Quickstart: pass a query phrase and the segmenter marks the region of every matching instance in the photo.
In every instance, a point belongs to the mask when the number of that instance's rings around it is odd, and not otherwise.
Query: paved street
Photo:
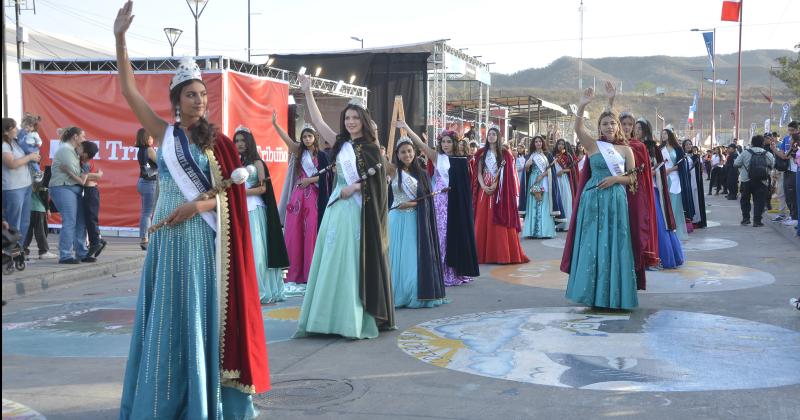
[[[800,312],[789,307],[788,298],[800,296],[800,243],[785,227],[739,227],[738,202],[708,197],[710,228],[693,232],[685,246],[687,264],[679,270],[648,272],[648,291],[639,294],[639,308],[631,313],[597,313],[574,305],[563,297],[567,277],[557,271],[564,239],[522,241],[531,263],[520,266],[481,266],[482,276],[470,284],[446,289],[451,303],[432,309],[402,309],[397,312],[398,329],[373,340],[356,341],[329,336],[291,340],[302,299],[294,297],[278,305],[263,306],[274,391],[257,397],[261,418],[296,419],[580,419],[603,418],[692,419],[800,419]],[[21,296],[8,284],[23,273],[3,277],[4,306],[2,320],[3,420],[7,419],[6,400],[22,404],[50,419],[116,419],[139,281],[137,272],[120,267],[96,278],[62,282]],[[139,257],[132,242],[120,239],[115,244],[120,262]]]

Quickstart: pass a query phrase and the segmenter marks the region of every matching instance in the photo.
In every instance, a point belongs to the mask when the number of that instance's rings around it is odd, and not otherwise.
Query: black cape
[[[458,276],[476,277],[480,276],[474,225],[474,215],[468,158],[451,156],[449,174],[448,211],[446,248],[445,263],[453,269]]]

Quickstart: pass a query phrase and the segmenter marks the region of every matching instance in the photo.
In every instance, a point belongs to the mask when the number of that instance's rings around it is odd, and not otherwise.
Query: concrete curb
[[[89,264],[82,264],[73,268],[34,274],[19,278],[7,276],[2,280],[2,295],[4,300],[11,300],[40,294],[52,288],[104,276],[141,269],[144,259],[144,255],[139,256],[125,257],[106,262]]]

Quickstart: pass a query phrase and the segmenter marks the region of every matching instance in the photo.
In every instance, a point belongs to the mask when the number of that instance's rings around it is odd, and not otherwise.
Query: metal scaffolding
[[[297,80],[297,72],[270,67],[263,64],[255,64],[222,56],[203,56],[194,58],[201,70],[212,71],[230,70],[259,77],[269,78],[286,82],[290,85],[290,90],[300,90]],[[22,72],[45,73],[117,73],[117,64],[115,59],[54,59],[50,60],[28,59],[23,61],[21,68]],[[367,102],[368,88],[343,82],[311,77],[312,89],[324,95],[349,98],[357,97]],[[176,70],[179,64],[179,59],[166,57],[130,59],[134,72],[172,72]]]

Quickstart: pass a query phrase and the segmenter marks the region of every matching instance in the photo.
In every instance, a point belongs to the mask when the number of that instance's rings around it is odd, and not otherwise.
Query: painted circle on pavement
[[[407,354],[429,364],[470,374],[541,385],[572,388],[621,391],[699,391],[767,388],[800,383],[800,333],[770,325],[741,319],[707,314],[667,310],[637,310],[631,313],[600,313],[577,307],[518,309],[462,315],[429,321],[406,330],[398,338],[398,346]]]
[[[647,271],[647,290],[638,293],[685,293],[714,292],[736,290],[762,286],[775,282],[774,276],[769,273],[747,267],[701,261],[689,261],[677,269],[654,271]],[[520,285],[566,290],[568,275],[559,271],[560,260],[531,261],[526,264],[494,267],[490,272],[491,277],[504,282]]]

